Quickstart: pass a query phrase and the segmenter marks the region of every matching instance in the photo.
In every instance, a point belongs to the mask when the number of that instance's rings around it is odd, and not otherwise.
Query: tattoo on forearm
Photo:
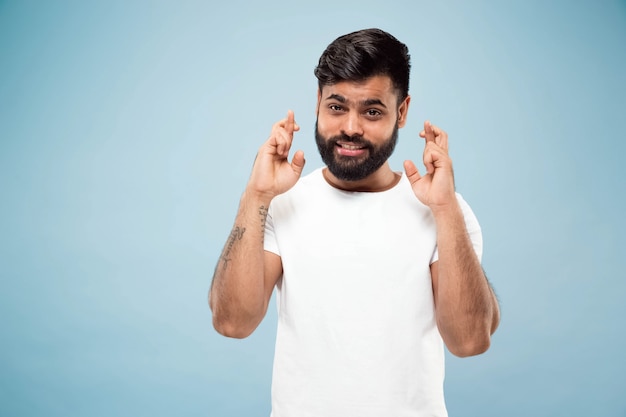
[[[227,242],[221,255],[220,260],[222,264],[222,268],[225,270],[231,260],[230,256],[233,249],[236,243],[242,239],[246,231],[245,227],[235,225],[232,229]],[[261,241],[263,241],[264,236],[266,219],[268,214],[268,207],[261,205],[258,210],[258,214],[261,221]]]
[[[229,261],[231,261],[229,257],[233,247],[237,241],[241,240],[246,230],[244,227],[236,226],[232,229],[227,244],[222,254],[221,259],[223,263],[223,269],[226,269]]]
[[[266,221],[268,213],[268,207],[261,205],[258,212],[259,215],[261,220],[261,224],[262,242],[264,238],[264,237]]]

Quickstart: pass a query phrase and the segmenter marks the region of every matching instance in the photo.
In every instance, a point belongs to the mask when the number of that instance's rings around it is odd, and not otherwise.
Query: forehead
[[[397,93],[389,76],[374,76],[361,81],[343,81],[330,85],[326,85],[322,86],[321,95],[321,100],[327,100],[339,96],[343,97],[347,102],[365,102],[373,100],[379,100],[384,103],[389,105],[397,100]]]

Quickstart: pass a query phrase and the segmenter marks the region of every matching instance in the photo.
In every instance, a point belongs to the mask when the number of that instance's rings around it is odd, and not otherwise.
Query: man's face
[[[315,136],[320,155],[331,173],[337,178],[344,181],[359,181],[369,176],[378,170],[392,154],[397,140],[398,128],[404,126],[409,99],[405,99],[399,106],[396,92],[389,77],[385,76],[376,76],[361,82],[351,82],[347,81],[323,87],[318,94],[317,122]]]
[[[315,134],[316,143],[322,159],[332,174],[340,180],[349,181],[357,181],[366,178],[380,168],[393,153],[397,141],[398,131],[398,126],[396,124],[390,137],[382,142],[378,146],[360,135],[347,136],[345,133],[328,138],[323,137],[320,133],[317,122]],[[343,149],[336,149],[338,147]]]

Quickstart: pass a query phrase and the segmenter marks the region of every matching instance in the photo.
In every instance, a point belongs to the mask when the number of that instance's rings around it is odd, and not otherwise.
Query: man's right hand
[[[261,146],[256,157],[249,182],[246,191],[270,198],[285,192],[295,185],[301,175],[305,162],[304,153],[300,150],[295,153],[290,164],[288,160],[289,151],[291,147],[294,133],[300,129],[294,119],[294,112],[289,110],[286,118],[274,124],[269,139]]]
[[[286,118],[274,124],[269,138],[260,148],[254,163],[251,176],[241,199],[234,226],[221,254],[219,262],[215,269],[209,296],[209,302],[213,315],[213,325],[218,332],[229,337],[243,338],[251,334],[265,316],[273,290],[282,274],[282,262],[280,256],[264,250],[265,227],[269,205],[274,197],[290,189],[300,177],[305,163],[303,151],[296,152],[290,164],[288,158],[294,132],[300,129],[295,122],[293,112],[289,111]]]

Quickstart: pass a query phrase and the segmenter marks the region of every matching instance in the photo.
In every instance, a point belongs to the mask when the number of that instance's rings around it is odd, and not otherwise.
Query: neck
[[[327,167],[323,169],[323,175],[326,181],[332,186],[343,191],[358,192],[380,192],[388,190],[394,187],[399,182],[401,175],[391,170],[387,162],[373,173],[366,178],[356,181],[347,181],[339,179],[330,172]]]

